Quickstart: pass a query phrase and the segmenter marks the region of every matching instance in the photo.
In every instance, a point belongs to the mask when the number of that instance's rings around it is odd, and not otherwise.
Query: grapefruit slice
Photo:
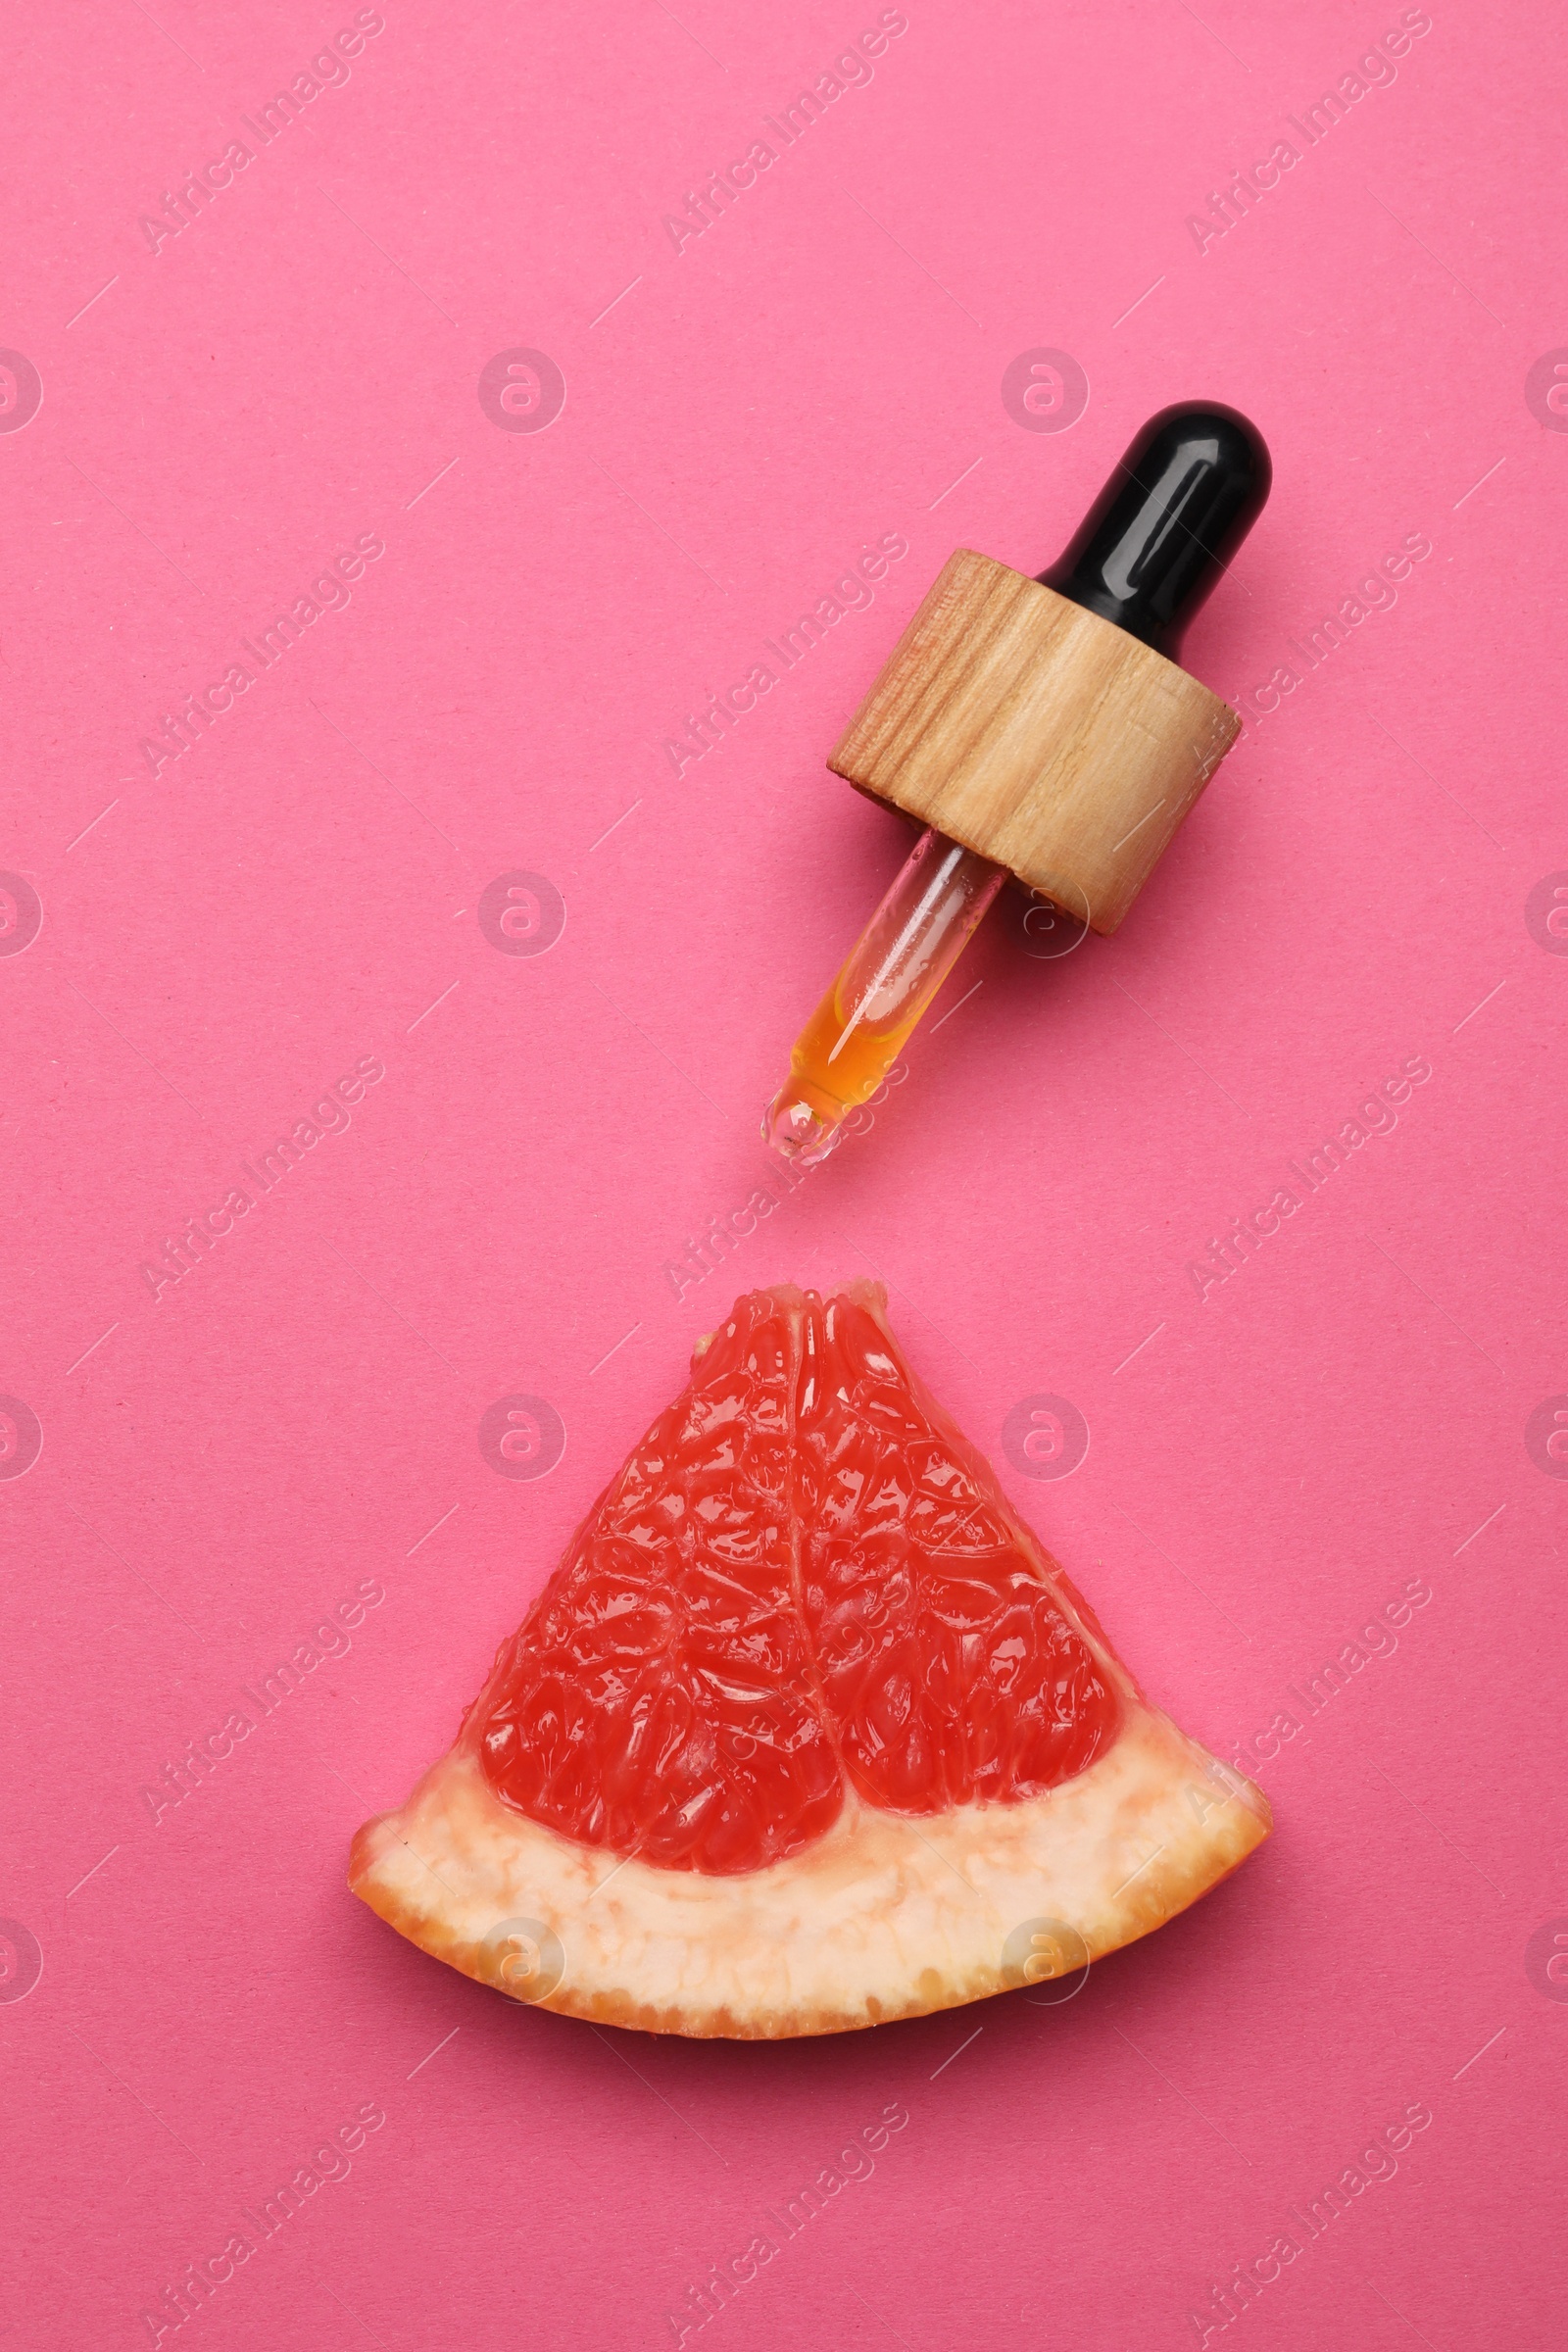
[[[1150,1705],[1062,1570],[1013,1512],[989,1467],[913,1377],[890,1332],[881,1286],[856,1283],[827,1298],[787,1286],[749,1295],[695,1351],[691,1384],[649,1431],[589,1515],[442,1757],[399,1810],[367,1823],[353,1844],[350,1886],[420,1948],[514,1998],[603,2023],[692,2035],[778,2037],[862,2028],[1067,1975],[1157,1927],[1225,1877],[1269,1832],[1267,1800]]]

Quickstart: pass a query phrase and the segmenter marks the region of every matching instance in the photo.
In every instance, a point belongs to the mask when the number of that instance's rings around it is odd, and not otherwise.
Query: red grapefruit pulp
[[[1011,1510],[991,1471],[910,1375],[888,1329],[881,1290],[858,1284],[827,1299],[787,1287],[750,1295],[696,1354],[690,1386],[653,1425],[573,1540],[444,1757],[400,1813],[367,1825],[356,1843],[350,1884],[403,1934],[480,1980],[561,2010],[670,2032],[762,2035],[830,2031],[953,2004],[1112,1949],[1190,1903],[1267,1834],[1267,1804],[1148,1705],[1062,1572]],[[1065,1933],[1033,1939],[1022,1976],[1009,1937],[1040,1923]]]

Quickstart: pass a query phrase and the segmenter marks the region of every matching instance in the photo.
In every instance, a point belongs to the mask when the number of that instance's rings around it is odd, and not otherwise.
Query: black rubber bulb
[[[1111,621],[1171,660],[1178,661],[1182,636],[1267,500],[1273,473],[1268,450],[1256,427],[1238,412],[1219,403],[1180,403],[1156,413],[1136,436],[1060,558],[1038,578],[1054,591]]]

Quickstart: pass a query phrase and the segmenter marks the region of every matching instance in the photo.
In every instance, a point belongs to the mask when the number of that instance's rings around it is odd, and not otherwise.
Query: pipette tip
[[[793,1164],[812,1168],[825,1160],[842,1140],[843,1128],[841,1120],[827,1121],[804,1097],[797,1081],[792,1078],[779,1092],[762,1115],[761,1135],[767,1146]]]

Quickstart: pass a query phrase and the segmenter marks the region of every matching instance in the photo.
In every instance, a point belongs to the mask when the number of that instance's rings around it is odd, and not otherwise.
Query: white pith
[[[970,1806],[917,1821],[868,1809],[851,1793],[835,1828],[802,1854],[764,1870],[728,1879],[656,1869],[569,1841],[500,1804],[463,1742],[433,1767],[403,1809],[368,1825],[357,1842],[352,1886],[369,1905],[429,1953],[511,1993],[520,1963],[491,1937],[509,1922],[535,1921],[559,1936],[564,1970],[539,2005],[656,2032],[760,2037],[846,2030],[970,2001],[1026,1981],[1007,1939],[1035,1920],[1073,1929],[1096,1959],[1148,1933],[1208,1889],[1268,1834],[1267,1801],[1156,1712],[1134,1706],[1109,1752],[1047,1797],[1015,1805]],[[1082,1963],[1069,1937],[1043,1944],[1026,1975],[1034,1983]]]

